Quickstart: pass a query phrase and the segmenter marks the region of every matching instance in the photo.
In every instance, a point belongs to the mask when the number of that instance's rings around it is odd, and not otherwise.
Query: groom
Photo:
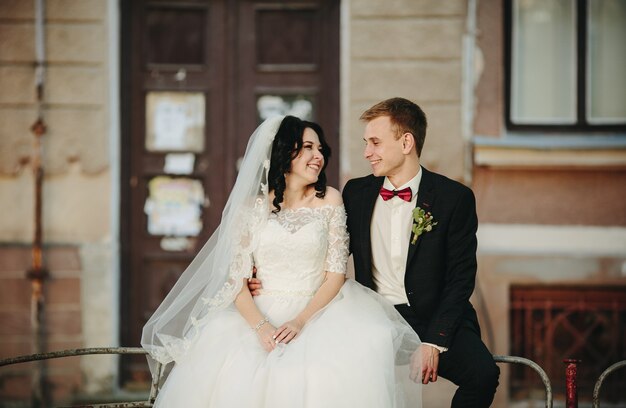
[[[498,382],[499,370],[481,338],[476,313],[469,300],[475,286],[477,241],[476,237],[477,221],[474,195],[468,187],[419,166],[426,132],[426,116],[419,106],[404,98],[392,98],[376,104],[360,116],[366,124],[364,157],[370,162],[373,175],[350,180],[343,189],[343,196],[348,218],[348,226],[357,282],[374,289],[391,302],[422,339],[422,382],[426,384],[442,376],[459,386],[452,401],[452,407],[488,407],[492,402]]]

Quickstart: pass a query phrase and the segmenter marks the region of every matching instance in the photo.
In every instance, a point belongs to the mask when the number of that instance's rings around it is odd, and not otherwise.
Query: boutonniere
[[[424,231],[428,232],[432,231],[433,227],[437,225],[431,213],[424,210],[418,206],[412,211],[413,217],[413,222],[412,226],[413,238],[411,244],[416,244],[418,238]]]

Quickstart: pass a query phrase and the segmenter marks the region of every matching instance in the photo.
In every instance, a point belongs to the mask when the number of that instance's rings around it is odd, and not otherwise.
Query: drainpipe
[[[462,93],[462,133],[464,158],[463,163],[463,180],[466,185],[471,186],[473,181],[473,144],[472,140],[475,104],[475,99],[474,95],[476,82],[475,61],[475,53],[477,29],[477,12],[478,0],[468,0],[467,5],[467,14],[465,32],[463,38]],[[476,299],[483,311],[483,320],[482,324],[487,337],[487,344],[489,348],[495,348],[495,339],[494,332],[489,313],[482,290],[477,277],[477,282],[475,286]]]
[[[473,161],[473,150],[472,145],[473,127],[475,103],[474,93],[475,83],[475,54],[477,10],[477,6],[478,0],[468,0],[467,5],[467,14],[465,32],[463,36],[462,101],[462,135],[464,146],[464,158],[463,179],[466,185],[472,185]]]
[[[32,263],[31,268],[27,273],[27,277],[31,282],[32,291],[31,298],[31,330],[33,337],[33,353],[43,353],[45,346],[44,282],[48,276],[48,272],[44,266],[43,260],[42,217],[42,192],[44,173],[42,162],[42,152],[43,148],[42,139],[46,132],[46,127],[43,117],[44,79],[45,75],[45,45],[44,30],[45,0],[35,0],[35,46],[36,52],[35,73],[36,106],[37,118],[31,129],[35,137],[32,162],[35,179],[35,228],[32,249]],[[51,405],[45,382],[45,364],[42,360],[35,364],[32,374],[32,407],[43,407]]]

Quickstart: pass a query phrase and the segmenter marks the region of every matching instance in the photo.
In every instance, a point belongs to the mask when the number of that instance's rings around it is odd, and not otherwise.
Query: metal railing
[[[76,356],[90,355],[109,354],[129,355],[132,354],[148,354],[143,348],[133,347],[105,347],[103,348],[89,348],[73,349],[51,352],[27,355],[4,359],[0,360],[0,367],[14,364]],[[148,401],[111,403],[101,404],[82,404],[77,407],[120,408],[152,407],[158,392],[158,383],[162,368],[161,362],[157,364],[158,375],[152,381]]]
[[[600,389],[605,378],[614,371],[620,368],[626,367],[626,360],[622,360],[612,365],[605,370],[600,376],[595,384],[593,395],[593,408],[599,408],[600,404],[599,397]]]
[[[143,348],[133,347],[106,347],[102,348],[89,348],[73,349],[51,352],[26,355],[10,358],[0,360],[0,367],[10,365],[29,362],[76,356],[106,354],[117,354],[121,355],[140,354],[148,354]],[[522,364],[531,368],[538,373],[545,387],[545,408],[553,408],[553,396],[551,383],[546,373],[538,364],[531,360],[523,357],[502,355],[493,355],[495,363],[505,363]],[[84,404],[74,407],[115,408],[127,408],[152,407],[158,393],[158,384],[162,368],[162,364],[158,363],[157,367],[158,375],[153,378],[148,399],[148,401],[107,403],[103,404]],[[608,375],[617,370],[626,366],[626,359],[612,365],[603,372],[598,379],[595,385],[593,393],[593,408],[599,408],[600,404],[599,399],[599,395],[602,384],[604,380]]]
[[[514,356],[494,355],[493,357],[495,362],[500,363],[507,363],[522,364],[530,367],[538,373],[544,385],[546,393],[546,399],[545,404],[546,408],[552,408],[553,404],[553,399],[552,388],[551,383],[546,373],[538,364],[531,360],[526,358]]]

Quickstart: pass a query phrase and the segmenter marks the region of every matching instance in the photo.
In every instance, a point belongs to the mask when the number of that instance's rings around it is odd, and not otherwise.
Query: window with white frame
[[[507,92],[507,125],[510,129],[599,130],[626,130],[626,24],[626,0],[505,0],[505,13]]]

